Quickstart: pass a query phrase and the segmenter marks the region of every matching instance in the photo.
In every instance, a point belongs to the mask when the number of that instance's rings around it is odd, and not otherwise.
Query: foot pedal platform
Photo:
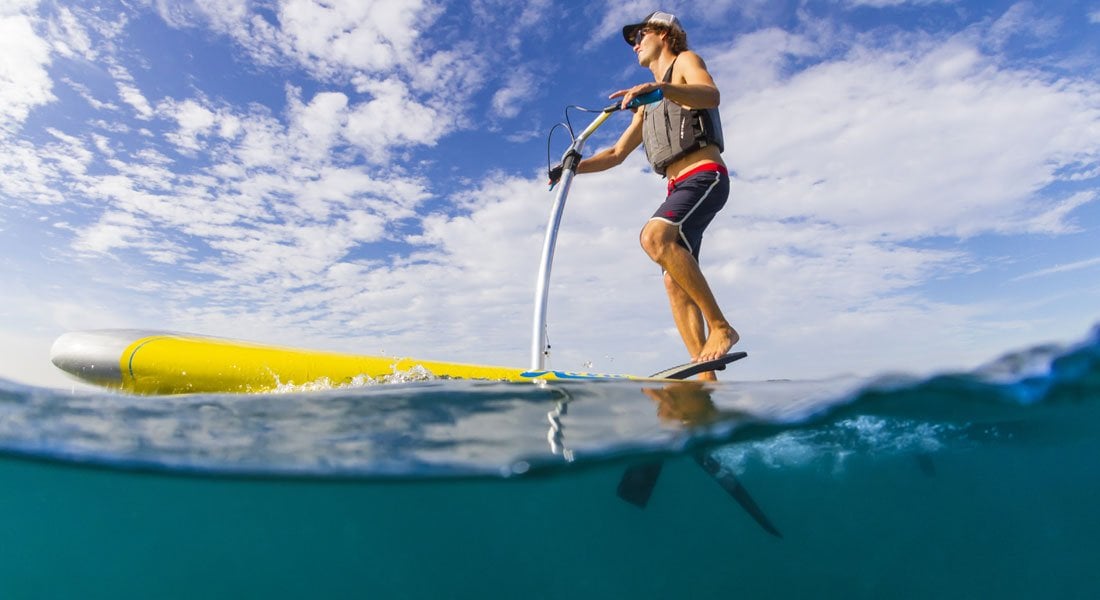
[[[686,363],[651,375],[652,378],[667,379],[685,379],[699,373],[709,371],[724,370],[728,364],[747,357],[747,352],[736,352],[721,356],[719,358],[708,361],[696,363]]]

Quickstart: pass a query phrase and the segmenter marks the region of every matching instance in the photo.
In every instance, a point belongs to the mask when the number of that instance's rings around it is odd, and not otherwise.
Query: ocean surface
[[[139,397],[108,392],[61,392],[0,380],[0,598],[914,598],[1096,598],[1100,596],[1100,339],[1099,328],[1080,343],[1035,348],[1003,357],[976,371],[919,378],[903,375],[806,381],[737,382],[735,363],[718,386],[583,380],[534,384],[431,380],[335,389],[290,389],[273,394]]]

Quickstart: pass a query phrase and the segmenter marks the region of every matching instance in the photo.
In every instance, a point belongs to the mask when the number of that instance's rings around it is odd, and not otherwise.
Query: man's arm
[[[669,100],[689,109],[703,109],[716,108],[720,102],[720,93],[701,57],[691,51],[684,51],[677,58],[671,83],[657,82],[647,82],[625,90],[621,90],[610,95],[612,99],[621,97],[624,108],[632,100],[655,89],[661,89],[664,97]]]
[[[680,105],[690,109],[704,109],[717,108],[720,102],[720,93],[702,58],[690,51],[684,51],[679,56],[673,76],[673,83],[663,85],[662,92],[665,97]]]
[[[577,173],[591,173],[606,170],[621,164],[631,152],[635,150],[642,142],[642,130],[643,110],[635,110],[630,124],[613,146],[580,161],[577,165]]]

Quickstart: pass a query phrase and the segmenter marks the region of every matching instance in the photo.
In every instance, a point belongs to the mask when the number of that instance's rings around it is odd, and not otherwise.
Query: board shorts
[[[667,197],[651,218],[667,222],[679,228],[679,244],[687,249],[698,262],[702,234],[719,210],[724,207],[731,189],[727,168],[716,163],[707,163],[689,171],[676,180],[669,179]]]

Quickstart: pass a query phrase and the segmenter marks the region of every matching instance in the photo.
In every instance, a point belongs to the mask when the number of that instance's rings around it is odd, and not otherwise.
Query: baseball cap
[[[629,45],[634,46],[634,41],[635,33],[639,30],[650,24],[654,24],[663,25],[673,29],[683,30],[678,18],[670,13],[660,11],[656,11],[645,17],[640,23],[628,25],[622,28],[623,36]]]

